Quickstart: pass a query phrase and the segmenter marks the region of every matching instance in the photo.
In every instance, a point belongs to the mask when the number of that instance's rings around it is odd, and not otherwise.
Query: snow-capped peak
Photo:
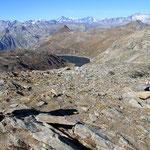
[[[93,23],[97,21],[96,19],[90,16],[90,17],[83,18],[81,19],[70,17],[66,18],[68,17],[61,16],[63,17],[57,19],[58,22],[61,23],[67,22],[80,23]]]
[[[146,14],[143,14],[137,13],[131,16],[131,17],[133,21],[135,21],[139,20],[143,22],[144,23],[150,23],[150,15]]]
[[[31,20],[29,21],[33,24],[44,22],[47,20],[43,19],[36,19],[35,20]]]
[[[24,22],[24,25],[29,24],[36,25],[40,25],[55,24],[64,23],[62,24],[72,23],[76,23],[93,24],[98,24],[102,26],[114,26],[125,25],[125,24],[139,20],[143,22],[143,23],[150,24],[150,16],[149,14],[145,14],[137,13],[136,14],[126,17],[110,18],[106,18],[96,19],[91,16],[85,17],[80,19],[72,17],[67,17],[63,16],[55,20],[47,20],[39,19],[31,20]],[[14,23],[16,24],[15,20],[14,22],[11,23],[15,24]],[[6,25],[5,21],[3,24],[5,23]]]

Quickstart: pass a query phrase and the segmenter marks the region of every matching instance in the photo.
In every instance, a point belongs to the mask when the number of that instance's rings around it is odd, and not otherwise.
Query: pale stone
[[[41,102],[37,103],[37,106],[40,107],[44,105],[45,104],[47,104],[43,101],[39,101]]]
[[[148,99],[149,97],[150,99],[150,92],[148,91],[144,92],[139,92],[135,93],[139,96],[138,97],[144,100]]]
[[[137,100],[132,99],[130,101],[129,99],[129,104],[134,107],[141,108],[143,107],[136,101]]]
[[[42,122],[50,123],[59,124],[70,125],[74,125],[77,123],[74,121],[70,121],[65,118],[66,117],[59,116],[55,116],[47,114],[40,114],[35,117],[37,121]]]

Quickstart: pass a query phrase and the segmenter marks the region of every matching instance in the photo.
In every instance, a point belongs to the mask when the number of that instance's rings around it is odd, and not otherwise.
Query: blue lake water
[[[71,63],[75,64],[75,66],[79,66],[80,67],[88,63],[90,63],[90,59],[85,57],[74,56],[64,55],[59,55],[60,58],[61,56],[61,58],[66,60]]]

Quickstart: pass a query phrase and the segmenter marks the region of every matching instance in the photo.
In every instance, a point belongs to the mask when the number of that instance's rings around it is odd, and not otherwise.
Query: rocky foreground
[[[23,72],[2,72],[0,75],[0,137],[0,149],[5,150],[71,150],[91,150],[149,150],[150,146],[150,95],[149,88],[145,87],[145,83],[150,77],[150,64],[118,63],[113,64],[93,65],[89,64],[79,68],[65,68],[54,70]]]

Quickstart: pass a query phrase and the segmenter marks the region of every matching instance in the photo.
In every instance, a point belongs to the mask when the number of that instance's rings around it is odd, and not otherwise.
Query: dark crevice
[[[55,128],[57,128],[58,130],[58,128],[71,129],[73,128],[73,125],[68,125],[62,124],[52,123],[48,123]]]
[[[68,146],[70,142],[76,146],[78,148],[80,149],[78,150],[93,150],[89,148],[88,148],[83,145],[77,140],[70,137],[68,138],[61,136],[60,139],[62,142],[67,144]]]
[[[4,118],[4,117],[1,113],[0,116],[0,123]]]
[[[146,91],[150,91],[150,87],[147,87],[143,90]]]
[[[65,143],[67,138],[67,142],[68,140],[70,144],[70,142],[73,144],[78,147],[80,148],[78,149],[85,150],[93,150],[91,149],[86,147],[77,140],[78,139],[73,138],[67,133],[60,129],[60,126],[62,128],[72,129],[74,127],[72,126],[68,126],[68,127],[63,125],[63,126],[56,124],[49,124],[51,125],[57,130],[58,130],[68,137],[68,138],[62,136],[63,138],[64,139],[59,139]],[[65,142],[64,140],[65,138]]]

